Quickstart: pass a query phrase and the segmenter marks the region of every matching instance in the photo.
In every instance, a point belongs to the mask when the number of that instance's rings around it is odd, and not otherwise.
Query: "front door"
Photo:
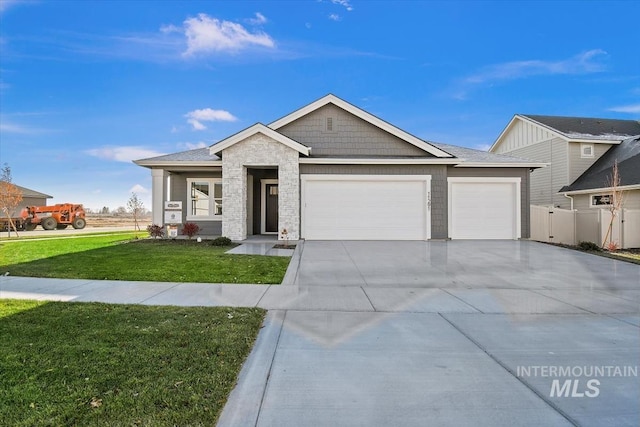
[[[265,205],[264,232],[267,233],[278,233],[278,183],[266,183],[265,188],[264,201]]]

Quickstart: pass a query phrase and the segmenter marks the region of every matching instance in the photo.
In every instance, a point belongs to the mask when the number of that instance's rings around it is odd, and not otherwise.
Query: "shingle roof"
[[[150,160],[160,163],[165,162],[174,162],[178,161],[183,162],[192,162],[215,161],[220,160],[220,157],[210,154],[210,150],[209,147],[195,149],[181,152],[164,155],[150,158],[137,160],[136,163],[143,163]]]
[[[559,192],[566,192],[609,187],[614,163],[617,159],[620,178],[620,185],[636,185],[640,184],[640,135],[625,140],[620,144],[612,147],[576,180],[571,185],[563,187]]]
[[[22,196],[24,197],[39,198],[53,198],[53,196],[33,190],[17,185],[15,186],[22,192]]]
[[[496,154],[485,151],[441,143],[429,142],[431,144],[442,150],[447,152],[458,158],[464,159],[466,163],[521,163],[525,164],[536,163],[541,163],[531,160],[518,157],[500,154]]]
[[[553,129],[569,138],[582,139],[607,140],[619,140],[640,134],[640,122],[636,120],[606,119],[598,118],[569,117],[557,116],[531,115],[521,114],[520,116],[530,119]]]

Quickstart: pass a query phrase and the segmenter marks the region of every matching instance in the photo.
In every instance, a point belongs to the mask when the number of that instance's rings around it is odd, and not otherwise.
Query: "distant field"
[[[87,214],[86,217],[87,223],[87,227],[103,227],[126,226],[134,226],[135,224],[132,216],[128,214],[124,215],[106,214]],[[151,215],[146,216],[138,219],[138,223],[141,229],[146,229],[146,227],[152,223]]]

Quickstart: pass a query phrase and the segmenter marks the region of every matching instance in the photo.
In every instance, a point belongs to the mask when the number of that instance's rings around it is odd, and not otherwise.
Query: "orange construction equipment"
[[[67,203],[48,206],[35,206],[25,207],[21,213],[21,217],[24,222],[24,230],[34,230],[39,223],[44,230],[65,229],[69,224],[75,229],[82,229],[86,226],[85,212],[82,204],[74,204]]]

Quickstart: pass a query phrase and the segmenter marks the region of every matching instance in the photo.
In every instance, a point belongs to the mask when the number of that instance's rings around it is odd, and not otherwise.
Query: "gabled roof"
[[[573,192],[594,189],[610,188],[610,182],[615,161],[617,160],[620,179],[620,186],[631,186],[640,185],[640,135],[625,140],[620,144],[611,148],[577,179],[571,185],[563,187],[559,192]]]
[[[175,153],[134,161],[134,163],[143,166],[153,166],[157,167],[162,166],[210,166],[214,162],[219,162],[220,158],[214,154],[210,154],[210,147],[205,147],[176,153]]]
[[[357,107],[339,98],[332,94],[329,94],[279,119],[269,124],[269,128],[277,130],[298,119],[328,104],[332,104],[403,140],[437,157],[452,157],[451,155],[424,141]]]
[[[21,191],[23,198],[28,198],[26,197],[35,198],[53,198],[53,196],[33,190],[17,185],[15,186]]]
[[[568,142],[602,143],[609,144],[618,144],[625,139],[640,134],[640,122],[635,120],[628,120],[593,118],[535,115],[515,114],[507,125],[496,139],[489,151],[493,151],[502,141],[504,136],[509,132],[516,122],[521,121],[541,127],[554,135],[563,139]]]
[[[534,115],[520,115],[554,130],[571,139],[580,139],[613,140],[618,141],[636,135],[640,135],[640,122],[635,120],[608,119],[596,118],[573,117]]]
[[[254,135],[261,133],[293,149],[306,156],[310,156],[311,149],[308,147],[260,123],[256,123],[256,124],[239,132],[232,136],[218,142],[209,148],[211,154],[219,154],[225,149]]]

